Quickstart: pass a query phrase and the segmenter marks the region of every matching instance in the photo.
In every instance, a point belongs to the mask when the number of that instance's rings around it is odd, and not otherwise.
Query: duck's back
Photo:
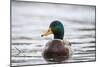
[[[66,59],[68,59],[69,55],[69,49],[65,47],[64,43],[60,40],[53,40],[49,42],[46,44],[46,49],[44,51],[43,56],[46,60],[51,61],[57,62],[64,61]]]

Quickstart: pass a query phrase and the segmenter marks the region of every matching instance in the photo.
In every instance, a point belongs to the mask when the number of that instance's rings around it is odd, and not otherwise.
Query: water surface
[[[28,65],[45,64],[51,63],[45,61],[42,56],[42,52],[46,43],[53,38],[53,35],[51,35],[47,37],[41,37],[41,34],[46,31],[47,31],[49,25],[53,20],[57,20],[61,21],[64,25],[65,30],[64,39],[65,40],[69,40],[67,41],[71,42],[72,46],[71,45],[73,52],[72,57],[65,61],[66,63],[73,62],[78,62],[91,61],[95,61],[95,51],[96,53],[95,44],[95,6],[89,6],[75,5],[71,5],[55,4],[45,3],[27,2],[22,2],[18,1],[20,2],[12,2],[12,35],[11,51],[12,49],[11,56],[12,66]]]

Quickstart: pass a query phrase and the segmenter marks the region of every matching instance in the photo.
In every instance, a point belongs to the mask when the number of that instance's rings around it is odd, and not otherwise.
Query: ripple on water
[[[12,18],[12,27],[11,50],[11,62],[12,66],[30,65],[41,64],[47,64],[52,62],[47,62],[43,59],[42,54],[44,48],[46,43],[50,40],[51,40],[51,36],[46,38],[42,38],[40,35],[47,30],[49,23],[50,25],[51,20],[59,19],[60,20],[63,22],[65,30],[64,40],[69,40],[67,41],[71,42],[72,46],[71,46],[73,51],[72,56],[67,60],[63,62],[80,62],[91,61],[95,61],[96,57],[95,55],[96,51],[95,38],[95,22],[91,20],[94,20],[89,18],[90,17],[93,18],[93,16],[91,16],[93,12],[89,10],[85,7],[86,8],[83,8],[83,12],[82,10],[82,8],[78,8],[81,9],[79,12],[78,11],[74,11],[74,13],[72,9],[69,9],[71,5],[67,5],[66,10],[68,7],[67,13],[66,11],[67,15],[68,16],[63,15],[63,14],[62,12],[58,13],[58,15],[56,16],[52,16],[52,14],[47,13],[47,15],[43,14],[45,15],[34,13],[34,9],[36,9],[33,3],[21,3],[15,2],[17,3],[12,5],[13,8],[12,13],[13,11]],[[78,17],[73,18],[73,16],[69,15],[71,11],[76,15],[76,13]],[[84,10],[85,11],[89,12],[89,15],[90,16],[87,16],[88,14],[79,16],[81,15],[79,14],[85,14]],[[59,11],[62,11],[64,10],[63,8],[65,7],[62,7],[61,10],[58,10],[61,8],[55,8]],[[48,7],[49,9],[49,11],[52,7],[52,5],[50,9],[47,5],[42,8],[42,10],[46,7]],[[59,14],[64,16],[58,18]],[[88,19],[82,20],[82,18],[86,18],[86,15]],[[38,7],[39,5],[39,9],[41,5],[40,4],[36,6]],[[89,9],[93,9],[92,8],[88,6]],[[47,8],[45,9],[48,10]],[[40,10],[39,12],[41,13]],[[80,12],[81,11],[82,11],[82,13]],[[55,15],[54,13],[53,15]],[[73,7],[74,9],[74,6]],[[76,7],[75,8],[76,10]]]

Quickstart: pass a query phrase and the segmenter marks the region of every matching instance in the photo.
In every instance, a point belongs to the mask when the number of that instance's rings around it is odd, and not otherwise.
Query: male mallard
[[[54,34],[54,40],[49,41],[46,45],[46,47],[43,53],[43,57],[48,61],[57,62],[61,62],[69,58],[71,53],[70,50],[70,46],[72,45],[68,42],[66,42],[63,40],[64,34],[64,28],[63,24],[59,21],[53,21],[50,25],[48,31],[42,35],[40,36],[46,36],[50,34]]]

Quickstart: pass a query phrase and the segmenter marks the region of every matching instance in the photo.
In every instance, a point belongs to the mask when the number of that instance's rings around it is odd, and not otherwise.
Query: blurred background
[[[91,61],[95,61],[95,25],[95,6],[83,5],[79,5],[63,4],[45,3],[36,2],[32,2],[26,1],[28,2],[22,1],[12,1],[11,12],[12,20],[11,26],[12,24],[12,41],[11,45],[12,55],[11,59],[12,61],[12,66],[27,65],[45,64],[51,63],[45,61],[42,56],[42,52],[46,43],[53,38],[53,35],[51,35],[47,37],[41,37],[41,34],[46,31],[47,31],[49,25],[52,21],[57,20],[61,21],[64,25],[65,31],[64,40],[67,40],[72,43],[72,47],[73,53],[72,57],[65,61],[66,62],[78,62]]]

